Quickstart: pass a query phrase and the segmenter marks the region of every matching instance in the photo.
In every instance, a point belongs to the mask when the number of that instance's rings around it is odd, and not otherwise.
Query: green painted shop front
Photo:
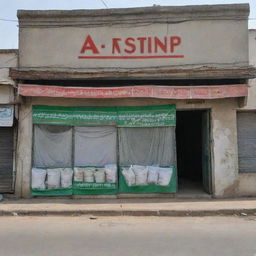
[[[31,187],[32,195],[38,196],[102,195],[131,194],[176,193],[177,187],[176,142],[175,136],[176,116],[176,105],[168,105],[133,107],[67,107],[34,105],[32,111],[33,127],[32,180]]]

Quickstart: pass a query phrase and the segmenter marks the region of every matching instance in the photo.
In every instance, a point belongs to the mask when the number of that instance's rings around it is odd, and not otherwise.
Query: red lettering
[[[135,40],[133,40],[135,39],[130,37],[126,39],[125,42],[126,46],[130,47],[130,51],[129,49],[125,49],[124,51],[129,54],[134,53],[136,49],[136,47],[134,43]]]
[[[150,37],[148,37],[148,53],[152,53],[152,38]]]
[[[99,54],[99,51],[96,46],[90,35],[89,34],[86,38],[84,43],[81,49],[80,53],[83,54],[88,50],[91,50],[93,54]]]
[[[120,47],[119,46],[118,41],[121,41],[121,38],[113,38],[112,41],[112,54],[114,54],[116,49],[117,53],[121,53]]]
[[[158,37],[154,37],[155,53],[159,52],[158,51],[159,46],[163,52],[166,53],[167,53],[167,37],[164,37],[164,42],[160,41]]]
[[[170,50],[172,54],[174,51],[174,47],[180,45],[181,43],[181,38],[178,36],[174,36],[170,37]]]
[[[145,37],[141,37],[136,39],[139,40],[140,44],[140,53],[144,53],[144,48],[145,50],[144,43],[145,42],[147,38]]]

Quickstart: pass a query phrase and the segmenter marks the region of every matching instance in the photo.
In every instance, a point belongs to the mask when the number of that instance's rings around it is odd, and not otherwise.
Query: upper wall
[[[0,50],[0,85],[13,85],[14,83],[14,82],[9,76],[9,68],[17,67],[18,57],[18,51],[16,50],[12,50],[12,49],[10,50]]]
[[[248,84],[249,86],[248,95],[246,105],[242,108],[240,109],[247,110],[256,109],[256,79],[250,79]],[[255,67],[256,67],[256,29],[253,29],[249,30],[249,64]]]
[[[255,68],[256,66],[256,29],[250,29],[249,32],[249,64],[254,66]]]
[[[43,11],[18,10],[19,26],[19,49],[20,53],[19,68],[65,69],[70,68],[80,70],[98,68],[110,69],[125,68],[184,67],[197,66],[221,67],[248,66],[248,24],[249,4],[235,4],[233,5],[214,5],[171,7],[156,7],[100,10]]]

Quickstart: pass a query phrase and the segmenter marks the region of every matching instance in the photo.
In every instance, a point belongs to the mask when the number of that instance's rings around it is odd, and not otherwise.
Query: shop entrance
[[[177,160],[178,182],[178,194],[191,196],[196,194],[201,195],[205,193],[210,194],[212,193],[211,183],[210,146],[210,116],[208,110],[191,110],[189,111],[177,111],[176,141],[177,147]]]

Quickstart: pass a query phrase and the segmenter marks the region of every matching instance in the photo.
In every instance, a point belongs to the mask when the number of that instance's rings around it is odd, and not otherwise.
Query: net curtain
[[[119,128],[118,134],[119,138],[119,159],[121,165],[130,165],[134,164],[145,165],[155,165],[166,166],[175,165],[176,158],[175,157],[175,127],[155,127],[153,128]]]
[[[96,127],[74,127],[74,132],[75,136],[74,141],[75,146],[74,147],[74,166],[103,166],[107,164],[117,164],[117,131],[116,127],[110,126],[98,126]]]
[[[34,157],[34,166],[39,167],[72,167],[72,128],[68,126],[44,125],[34,125],[34,145],[33,149]]]
[[[49,125],[35,125],[34,130],[34,166],[41,167],[59,167],[84,166],[103,166],[106,164],[112,164],[117,163],[117,128],[112,126],[77,127]],[[120,165],[129,165],[133,164],[148,165],[157,165],[166,166],[175,165],[175,127],[158,127],[154,128],[118,128],[119,152],[119,161]],[[74,129],[74,135],[72,135],[72,129]],[[72,165],[72,155],[74,163]],[[72,146],[72,140],[74,141]]]

